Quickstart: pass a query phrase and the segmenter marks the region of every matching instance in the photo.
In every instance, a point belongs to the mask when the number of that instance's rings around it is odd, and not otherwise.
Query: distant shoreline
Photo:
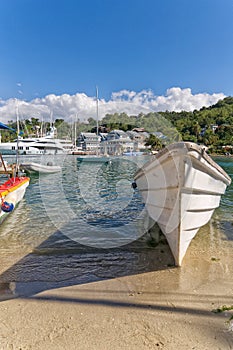
[[[211,153],[209,155],[212,157],[220,157],[229,158],[233,158],[233,154],[227,155],[223,154],[219,154]]]

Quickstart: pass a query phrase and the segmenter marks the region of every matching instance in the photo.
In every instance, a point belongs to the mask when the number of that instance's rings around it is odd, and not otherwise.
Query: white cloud
[[[191,88],[182,89],[178,87],[172,87],[166,91],[166,95],[157,96],[150,90],[143,90],[139,92],[124,90],[112,93],[111,99],[107,101],[103,99],[99,99],[99,119],[103,118],[108,113],[119,113],[124,112],[130,115],[138,115],[140,112],[145,113],[152,111],[156,112],[168,110],[178,112],[182,110],[191,111],[195,109],[199,109],[204,106],[207,107],[214,104],[219,100],[226,96],[222,93],[218,93],[210,94],[206,93],[192,94]],[[83,93],[78,93],[74,95],[64,94],[60,96],[52,94],[46,96],[42,98],[37,98],[27,102],[22,100],[18,100],[18,106],[20,118],[24,119],[33,117],[46,120],[49,120],[52,112],[54,119],[61,118],[67,121],[72,121],[76,113],[80,120],[84,121],[91,117],[96,118],[96,97],[90,97]],[[16,112],[16,100],[12,99],[4,100],[0,99],[0,121],[5,123],[11,120],[15,120]]]

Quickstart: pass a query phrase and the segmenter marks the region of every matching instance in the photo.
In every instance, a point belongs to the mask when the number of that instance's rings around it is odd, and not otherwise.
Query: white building
[[[147,138],[148,138],[150,134],[148,132],[142,131],[139,128],[139,132],[138,130],[137,132],[135,128],[134,130],[128,131],[127,132],[128,135],[134,143],[134,151],[139,151],[144,150],[148,147],[145,146],[145,142]]]
[[[80,133],[80,134],[78,137],[78,147],[80,147],[85,151],[90,151],[95,152],[99,151],[100,145],[100,143],[101,137],[94,133]]]
[[[127,133],[121,130],[113,130],[107,134],[106,139],[101,142],[100,145],[100,152],[103,154],[115,155],[119,155],[123,153],[124,152],[130,152],[134,151],[134,143],[131,139],[127,134]]]

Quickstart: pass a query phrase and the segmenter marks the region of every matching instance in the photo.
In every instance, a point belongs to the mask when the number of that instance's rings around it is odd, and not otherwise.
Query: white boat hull
[[[191,241],[201,227],[209,221],[215,209],[219,206],[220,200],[231,180],[227,174],[205,153],[201,147],[191,143],[178,143],[172,145],[158,153],[152,160],[144,165],[135,175],[135,181],[141,193],[149,214],[158,224],[166,237],[174,257],[176,265],[180,266]]]
[[[42,174],[56,173],[61,171],[61,167],[60,166],[48,165],[41,164],[33,162],[29,163],[24,163],[20,165],[21,172],[22,171],[24,171],[30,173],[44,173]]]
[[[12,189],[9,185],[8,190],[1,190],[1,200],[1,204],[6,202],[8,204],[12,204],[14,208],[18,205],[18,204],[23,198],[25,194],[26,188],[28,187],[29,183],[29,178],[23,178],[21,185],[20,183],[15,186],[15,189],[13,185]],[[6,218],[13,210],[8,212],[4,211],[1,206],[0,209],[0,223],[2,223]],[[3,187],[1,186],[0,186],[0,190]]]
[[[22,155],[54,155],[69,154],[73,150],[74,146],[71,140],[56,139],[51,135],[50,137],[49,135],[44,137],[38,137],[22,139],[19,139],[19,141],[0,143],[0,152],[5,155],[19,154]]]

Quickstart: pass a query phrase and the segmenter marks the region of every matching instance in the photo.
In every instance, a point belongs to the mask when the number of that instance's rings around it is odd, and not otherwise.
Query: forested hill
[[[102,120],[102,124],[109,127],[110,129],[117,128],[128,130],[134,127],[142,127],[149,132],[160,132],[167,136],[168,143],[169,142],[180,140],[202,143],[208,146],[211,152],[221,153],[225,152],[222,146],[233,146],[233,97],[226,97],[225,99],[219,100],[216,104],[209,107],[204,107],[199,110],[195,110],[192,112],[181,111],[183,112],[169,112],[169,111],[157,113],[140,114],[137,116],[128,117],[125,113],[120,114],[108,115]]]
[[[203,143],[209,147],[210,152],[223,153],[227,150],[222,147],[229,145],[227,152],[233,153],[231,147],[233,144],[233,97],[228,97],[219,101],[214,105],[189,112],[184,111],[178,112],[150,112],[146,114],[141,113],[136,116],[129,116],[125,113],[121,113],[107,114],[103,119],[99,121],[100,131],[109,131],[115,129],[121,129],[125,131],[131,130],[134,128],[142,128],[153,135],[153,137],[160,137],[155,135],[162,135],[166,136],[159,140],[164,144],[180,140],[191,141],[198,143]],[[71,125],[67,123],[62,119],[55,119],[55,125],[58,131],[58,137],[71,137],[73,133]],[[23,136],[33,135],[38,128],[41,127],[41,121],[36,118],[24,119],[24,132]],[[83,131],[96,131],[96,120],[89,117],[88,122],[76,122],[77,135]],[[16,136],[7,131],[2,131],[2,141],[8,141]],[[48,130],[50,125],[49,123],[43,123],[44,127]],[[11,122],[9,125],[16,129],[15,123]]]
[[[181,135],[184,141],[192,141],[206,144],[213,152],[221,152],[223,146],[228,145],[233,146],[233,97],[226,97],[225,99],[219,100],[216,104],[209,107],[204,107],[199,110],[195,110],[192,112],[187,112],[183,111],[178,113],[176,112],[161,112],[162,115],[172,123]]]

